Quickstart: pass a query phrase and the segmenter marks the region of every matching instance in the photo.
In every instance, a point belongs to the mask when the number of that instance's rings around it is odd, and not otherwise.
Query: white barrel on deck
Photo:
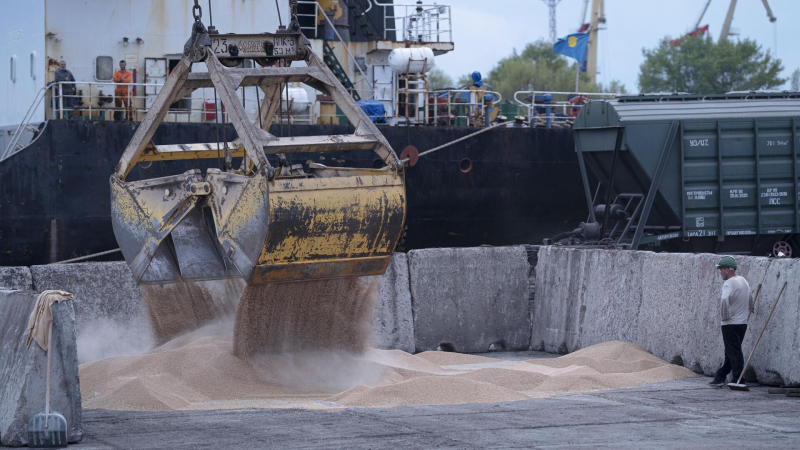
[[[389,64],[392,69],[395,73],[404,73],[413,74],[431,71],[435,67],[434,54],[431,48],[423,47],[417,47],[415,48],[398,48],[391,51],[388,58]]]
[[[311,104],[308,93],[303,87],[288,87],[288,103],[287,100],[287,90],[285,87],[281,95],[284,110],[288,110],[290,107],[293,114],[300,113],[304,113],[307,111]]]

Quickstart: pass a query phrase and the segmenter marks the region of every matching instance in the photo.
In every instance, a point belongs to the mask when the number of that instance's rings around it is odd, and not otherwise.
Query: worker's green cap
[[[723,256],[716,265],[717,268],[726,268],[737,269],[738,265],[736,261],[733,257],[729,256]]]

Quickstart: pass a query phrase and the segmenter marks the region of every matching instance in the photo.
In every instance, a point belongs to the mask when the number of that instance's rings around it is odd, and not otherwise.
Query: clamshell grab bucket
[[[402,178],[380,169],[353,170],[352,176],[327,178],[289,178],[270,183],[264,173],[249,177],[210,169],[207,176],[212,193],[204,200],[191,195],[186,182],[177,182],[182,176],[127,183],[112,179],[112,223],[123,252],[137,280],[144,283],[159,283],[182,280],[242,277],[249,284],[381,274],[385,271],[404,222],[405,196]],[[190,178],[198,175],[196,170],[183,175]]]
[[[203,52],[203,25],[198,21],[181,62],[172,72],[134,136],[110,180],[112,225],[124,257],[138,283],[160,283],[240,277],[249,284],[375,275],[384,273],[401,233],[405,217],[405,189],[403,168],[392,148],[326,66],[306,47],[297,49],[296,59],[305,59],[308,67],[274,67],[258,69],[226,69],[212,51]],[[217,158],[221,144],[155,145],[149,141],[171,102],[198,88],[215,87],[240,138],[225,145],[232,157],[243,157],[240,170],[192,170],[178,175],[126,183],[125,177],[136,162],[187,159]],[[250,122],[235,94],[238,86],[259,86],[265,95],[260,123],[270,124],[280,98],[279,85],[289,81],[301,81],[331,96],[356,127],[355,135],[284,138],[275,137]],[[284,164],[286,153],[355,150],[373,149],[387,164],[379,169],[334,168],[312,163],[306,170]],[[206,61],[208,72],[190,73],[191,62]],[[276,155],[280,164],[278,168],[271,167],[267,155]]]

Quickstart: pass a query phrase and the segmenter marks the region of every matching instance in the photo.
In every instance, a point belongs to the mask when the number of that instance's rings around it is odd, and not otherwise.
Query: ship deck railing
[[[614,93],[558,92],[546,91],[519,91],[514,94],[514,103],[504,102],[500,92],[462,89],[428,90],[424,84],[407,89],[397,89],[390,98],[384,93],[376,97],[375,92],[365,91],[363,97],[382,99],[387,106],[386,116],[377,119],[379,124],[396,125],[453,126],[487,126],[497,120],[493,112],[497,107],[502,112],[508,106],[517,105],[522,121],[534,127],[570,126],[582,105],[589,100],[616,97]],[[45,119],[102,120],[142,120],[163,84],[157,83],[127,83],[125,97],[130,99],[130,107],[115,106],[117,84],[110,82],[79,82],[51,83],[37,101],[45,103]],[[213,88],[200,88],[192,95],[173,103],[164,121],[199,123],[226,123],[230,120]],[[331,103],[315,92],[308,95],[308,101],[302,102],[283,94],[282,113],[276,113],[275,121],[279,123],[306,124],[332,124],[351,125],[342,112],[323,107]],[[263,93],[256,87],[243,87],[236,91],[251,121],[258,120],[258,105],[263,102]],[[76,94],[60,94],[66,85],[74,85]],[[515,112],[502,120],[513,121]]]
[[[543,91],[528,90],[515,92],[512,99],[519,105],[521,110],[526,111],[526,121],[532,127],[546,127],[571,126],[582,106],[592,100],[603,99],[612,99],[622,94],[618,93],[563,92],[553,91]]]
[[[385,41],[428,43],[453,42],[451,9],[449,5],[432,3],[396,4],[384,4],[377,0],[366,0],[367,4],[364,14],[375,8],[380,8],[382,12],[383,33],[381,37]],[[326,22],[326,30],[330,30],[339,35],[329,17],[330,10],[326,12],[315,0],[299,0],[298,5],[310,7],[297,14],[304,26],[300,25],[302,30],[308,31],[311,36],[320,36],[319,29]]]
[[[452,19],[450,6],[435,3],[427,4],[420,3],[403,5],[393,4],[382,4],[375,0],[367,0],[384,9],[384,41],[394,32],[397,41],[426,43],[441,42],[453,42],[452,31]]]
[[[52,119],[96,120],[121,120],[141,121],[163,85],[158,83],[130,83],[123,85],[127,91],[123,96],[118,97],[115,91],[119,84],[108,82],[78,82],[55,82],[47,88],[45,118]],[[199,88],[192,94],[173,103],[163,121],[169,122],[210,123],[225,123],[229,122],[227,113],[213,88]],[[276,119],[281,119],[287,122],[313,124],[317,122],[317,115],[312,101],[301,104],[283,93],[282,98],[281,111],[276,114]],[[251,121],[259,120],[258,107],[264,100],[264,94],[256,87],[242,87],[237,90],[237,96],[242,103]],[[66,85],[75,85],[75,94],[60,94]],[[131,106],[116,106],[117,97],[126,101]]]
[[[489,126],[491,121],[491,111],[502,102],[502,96],[499,92],[486,90],[458,89],[442,89],[438,90],[416,89],[398,89],[395,102],[396,110],[395,115],[399,120],[403,120],[402,124],[417,125],[422,124],[440,126]],[[413,105],[415,109],[414,113],[409,112],[409,105]],[[416,97],[414,101],[407,101],[412,97]]]

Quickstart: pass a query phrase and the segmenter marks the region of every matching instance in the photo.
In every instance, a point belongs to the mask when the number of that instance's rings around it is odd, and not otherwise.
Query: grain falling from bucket
[[[224,319],[233,315],[244,285],[242,279],[224,279],[156,284],[142,284],[140,288],[152,327],[154,338],[157,344],[163,343],[179,335],[193,331],[208,323]]]
[[[237,308],[235,320],[233,354],[241,358],[247,358],[259,353],[270,354],[326,349],[346,351],[360,353],[367,349],[371,337],[373,314],[379,284],[377,277],[356,278],[280,283],[245,287]]]

